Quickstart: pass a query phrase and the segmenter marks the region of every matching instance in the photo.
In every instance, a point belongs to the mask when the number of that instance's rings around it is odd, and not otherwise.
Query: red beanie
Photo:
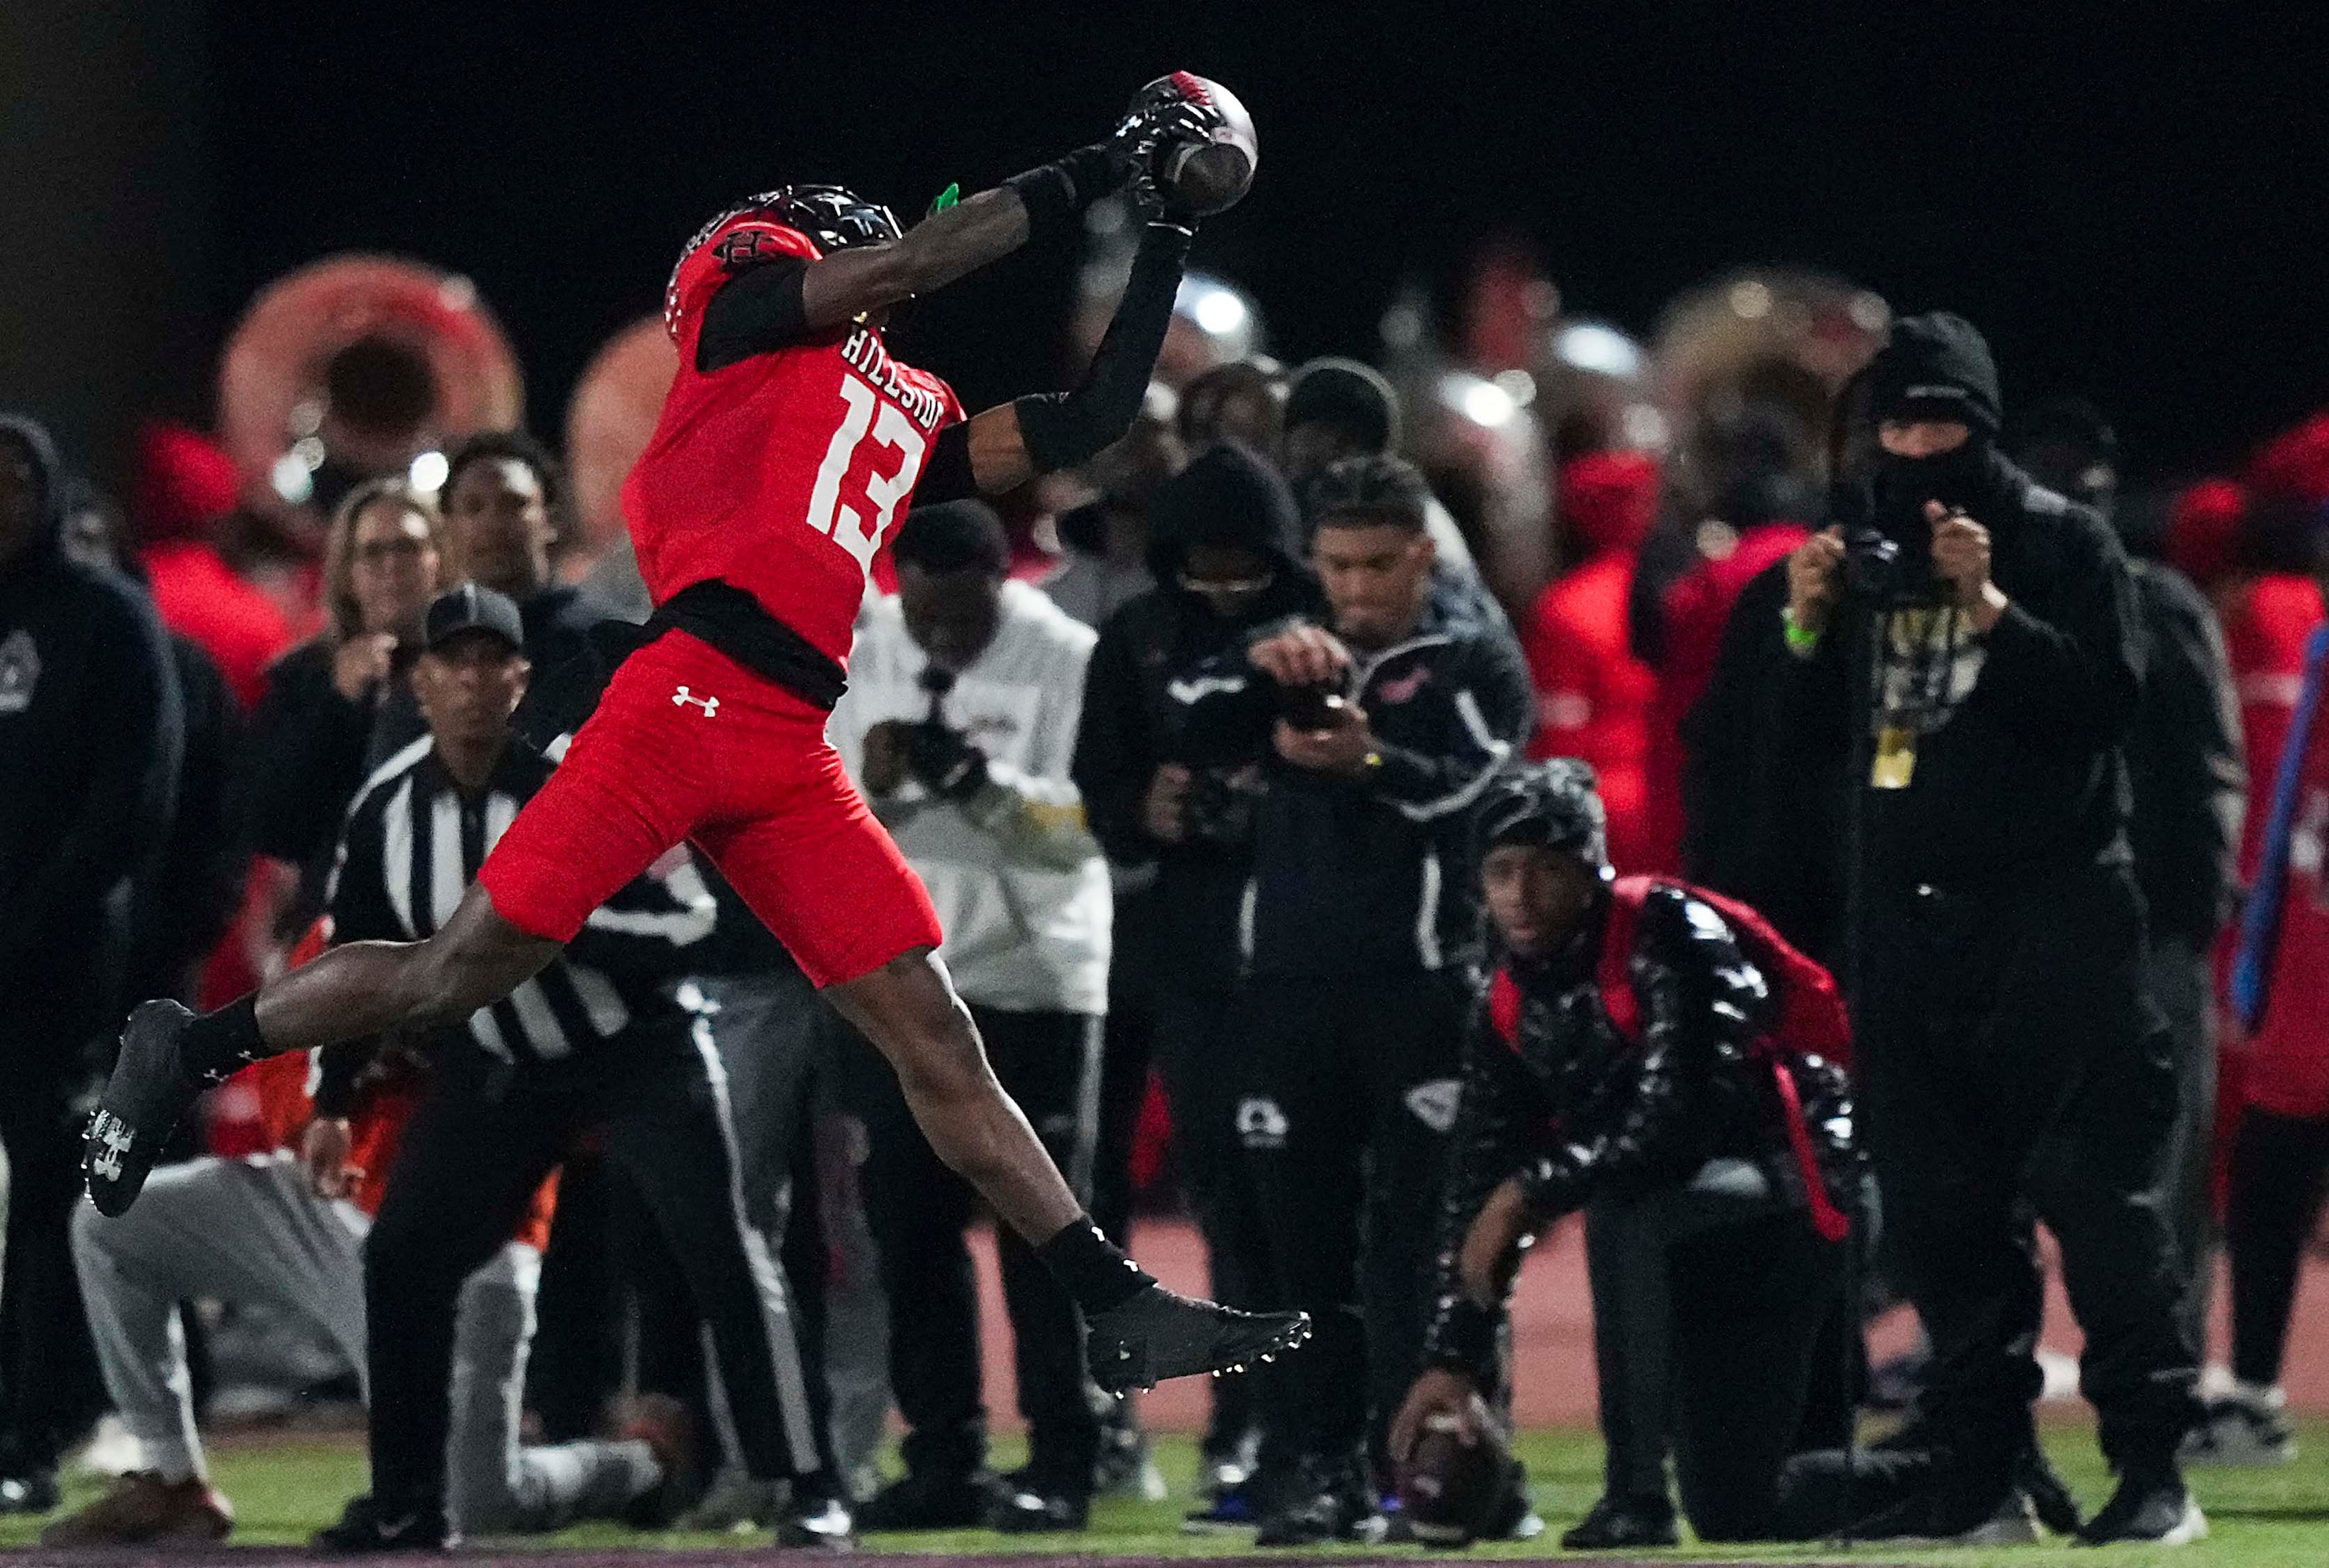
[[[2200,480],[2177,493],[2172,501],[2164,549],[2169,564],[2204,588],[2233,574],[2240,565],[2242,535],[2249,500],[2245,487],[2230,479],[2216,477]]]
[[[232,459],[214,441],[185,427],[159,421],[147,423],[139,433],[129,513],[140,541],[148,544],[174,540],[206,539],[216,522],[234,512],[239,502],[241,478]]]
[[[1654,458],[1637,451],[1605,451],[1584,454],[1563,464],[1559,472],[1559,502],[1578,561],[1638,548],[1655,523],[1658,504],[1659,470]]]

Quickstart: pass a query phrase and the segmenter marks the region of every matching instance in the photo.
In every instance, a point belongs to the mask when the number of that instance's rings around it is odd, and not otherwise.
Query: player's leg
[[[2317,1224],[2329,1170],[2329,1122],[2301,1121],[2249,1108],[2239,1124],[2230,1164],[2228,1239],[2230,1256],[2234,1376],[2258,1393],[2279,1388],[2287,1338],[2298,1286],[2305,1245]]]
[[[633,679],[627,664],[549,782],[517,814],[451,916],[428,939],[414,943],[357,942],[338,946],[220,1010],[196,1018],[173,1001],[147,1002],[131,1015],[114,1071],[90,1119],[83,1156],[91,1199],[109,1216],[129,1207],[165,1141],[198,1092],[250,1062],[410,1027],[425,1028],[458,1019],[503,997],[546,966],[594,909],[685,835],[710,772],[700,754],[651,728],[669,708],[648,671]]]
[[[1095,1380],[1117,1390],[1243,1363],[1300,1341],[1308,1325],[1297,1313],[1258,1318],[1183,1300],[1160,1289],[1094,1226],[1016,1104],[1000,1089],[968,1014],[934,954],[940,933],[926,891],[851,786],[829,746],[821,746],[774,792],[769,814],[709,825],[694,837],[835,1006],[891,1062],[917,1122],[943,1161],[976,1188],[1002,1219],[1029,1243],[1088,1316]]]
[[[1769,1539],[1778,1531],[1779,1477],[1795,1444],[1811,1381],[1820,1325],[1845,1268],[1843,1248],[1818,1236],[1799,1210],[1777,1209],[1761,1216],[1721,1224],[1674,1243],[1672,1258],[1677,1474],[1685,1513],[1702,1541]]]
[[[197,1018],[174,1001],[148,1001],[133,1012],[122,1036],[120,1056],[89,1125],[84,1159],[92,1201],[107,1216],[119,1215],[135,1199],[165,1141],[202,1088],[222,1081],[244,1065],[287,1052],[326,1047],[407,1027],[426,1028],[467,1016],[544,968],[561,945],[503,918],[481,885],[472,887],[446,926],[424,942],[363,942],[334,948],[224,1009]]]

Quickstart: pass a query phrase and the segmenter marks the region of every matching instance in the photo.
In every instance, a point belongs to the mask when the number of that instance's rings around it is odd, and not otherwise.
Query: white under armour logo
[[[678,686],[672,699],[674,706],[694,705],[700,707],[707,718],[715,716],[721,700],[716,696],[698,697],[693,694],[689,686],[684,684]]]
[[[135,1139],[127,1125],[108,1113],[99,1113],[94,1130],[105,1150],[91,1160],[92,1174],[108,1180],[117,1179],[122,1173],[121,1157],[131,1148]]]

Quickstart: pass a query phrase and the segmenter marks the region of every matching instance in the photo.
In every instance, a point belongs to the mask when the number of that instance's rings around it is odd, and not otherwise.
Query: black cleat
[[[1299,1346],[1311,1336],[1309,1315],[1296,1311],[1253,1314],[1185,1297],[1153,1284],[1131,1299],[1090,1319],[1087,1343],[1091,1377],[1104,1391],[1119,1395],[1170,1379],[1209,1372],[1238,1371]]]
[[[915,1532],[978,1528],[987,1525],[998,1483],[988,1471],[964,1474],[911,1470],[886,1487],[857,1509],[856,1527],[869,1533]]]
[[[165,1000],[144,1002],[133,1011],[123,1030],[118,1058],[85,1131],[83,1163],[90,1199],[100,1213],[111,1218],[125,1213],[135,1201],[171,1134],[201,1090],[184,1073],[180,1040],[194,1015],[176,1002]]]
[[[1050,1534],[1080,1531],[1088,1527],[1090,1505],[1089,1492],[1057,1486],[1028,1471],[1002,1478],[989,1519],[991,1526],[1004,1535]]]
[[[2135,1541],[2163,1546],[2181,1546],[2205,1538],[2209,1533],[2208,1521],[2173,1464],[2129,1468],[2111,1500],[2079,1532],[2079,1543],[2090,1546]]]
[[[448,1526],[441,1505],[390,1511],[382,1508],[371,1495],[364,1495],[350,1499],[339,1522],[313,1536],[313,1548],[325,1553],[347,1555],[448,1551],[458,1542]]]
[[[1630,1497],[1606,1493],[1579,1522],[1561,1535],[1560,1545],[1564,1551],[1594,1551],[1672,1547],[1679,1544],[1675,1511],[1673,1502],[1663,1494]]]

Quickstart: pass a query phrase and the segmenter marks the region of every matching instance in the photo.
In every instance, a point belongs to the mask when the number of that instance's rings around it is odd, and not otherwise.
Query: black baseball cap
[[[524,644],[523,624],[517,606],[505,594],[467,581],[433,599],[426,613],[422,643],[424,651],[436,651],[464,633],[483,632],[500,638],[514,652],[522,652]]]

